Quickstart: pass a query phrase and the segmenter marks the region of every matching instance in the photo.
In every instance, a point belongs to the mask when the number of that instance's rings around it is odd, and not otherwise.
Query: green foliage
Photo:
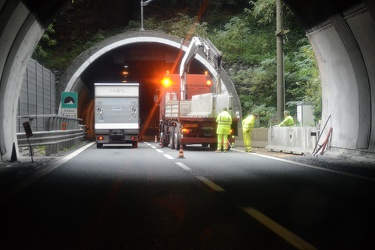
[[[42,61],[47,59],[48,57],[48,52],[46,52],[46,49],[51,48],[52,48],[56,45],[57,41],[56,40],[51,38],[50,35],[54,34],[55,32],[54,28],[53,27],[53,23],[51,23],[47,28],[44,34],[41,38],[38,44],[33,53],[33,58],[39,61]]]
[[[203,22],[204,23],[198,23],[198,17],[190,17],[187,15],[181,13],[177,13],[177,16],[171,19],[164,21],[160,22],[155,19],[151,18],[145,20],[145,26],[149,29],[156,30],[160,30],[175,36],[183,38],[187,36],[191,36],[194,35],[202,37],[207,37],[207,23]]]
[[[275,26],[275,0],[259,0],[257,1],[251,1],[253,8],[244,10],[244,14],[233,18],[226,26],[224,30],[216,31],[211,40],[223,51],[225,63],[225,67],[229,73],[236,87],[242,106],[244,114],[258,107],[270,107],[269,112],[275,111],[277,97],[276,88],[276,38],[274,34]],[[310,102],[314,104],[314,114],[318,120],[321,114],[321,97],[319,73],[317,67],[313,51],[301,28],[295,26],[296,21],[291,12],[286,9],[284,12],[284,24],[288,27],[292,27],[291,31],[284,37],[284,61],[285,97],[286,105],[295,116],[296,103],[300,101]],[[261,124],[265,125],[273,121],[267,122],[261,119]],[[268,114],[266,119],[271,119],[274,115]]]
[[[145,29],[152,30],[159,30],[181,38],[188,38],[195,35],[209,38],[223,53],[223,66],[232,78],[241,102],[243,114],[255,111],[260,115],[259,125],[263,127],[275,124],[276,102],[276,41],[275,0],[231,0],[203,1],[199,0],[187,1],[178,1],[158,0],[147,6],[144,24]],[[320,119],[322,106],[319,72],[316,63],[313,51],[303,31],[292,13],[284,5],[284,29],[291,30],[284,36],[285,100],[288,108],[294,115],[296,103],[302,101],[313,103],[316,119]],[[116,10],[116,18],[111,18],[111,13],[101,14],[110,20],[106,23],[100,24],[95,32],[87,31],[84,35],[82,29],[73,30],[69,31],[69,44],[64,46],[54,40],[54,29],[51,23],[34,53],[33,57],[48,67],[63,72],[78,55],[97,43],[108,37],[126,30],[140,29],[139,16],[123,24],[120,17],[121,11]],[[82,0],[75,0],[70,19],[74,16],[76,8],[84,8],[79,14],[86,13],[86,9],[92,8],[96,11],[102,7],[100,0],[93,0],[86,2]],[[110,0],[102,12],[112,9],[112,5],[123,3],[119,0]],[[174,11],[178,8],[179,12]]]

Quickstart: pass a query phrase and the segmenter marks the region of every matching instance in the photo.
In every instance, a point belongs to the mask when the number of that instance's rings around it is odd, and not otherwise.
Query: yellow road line
[[[225,190],[219,186],[212,182],[206,178],[202,176],[196,176],[196,178],[197,178],[207,185],[208,186],[215,191],[220,192],[224,192]]]
[[[255,209],[251,207],[241,207],[244,211],[269,229],[282,238],[298,249],[309,250],[313,250],[318,249],[313,246],[299,237],[288,230],[279,224],[275,222],[260,212]]]

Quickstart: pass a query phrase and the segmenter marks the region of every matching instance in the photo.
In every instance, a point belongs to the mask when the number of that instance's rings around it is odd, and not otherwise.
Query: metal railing
[[[46,131],[40,131],[32,132],[33,135],[28,138],[25,132],[21,133],[17,133],[17,139],[19,148],[25,147],[46,146],[45,151],[45,155],[47,156],[51,154],[57,153],[59,150],[73,146],[81,141],[85,136],[85,126],[81,124],[82,119],[76,118],[71,118],[59,115],[29,115],[25,116],[19,116],[18,119],[29,122],[31,128],[33,122],[43,119],[45,123],[45,127]]]

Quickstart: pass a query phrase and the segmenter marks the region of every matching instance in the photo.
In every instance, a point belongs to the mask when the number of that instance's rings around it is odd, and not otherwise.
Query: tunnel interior
[[[179,72],[179,63],[181,55],[180,50],[169,46],[158,43],[136,43],[119,47],[111,50],[101,56],[90,64],[81,75],[81,79],[84,85],[79,95],[78,117],[83,119],[83,123],[88,127],[88,138],[93,137],[93,125],[94,109],[93,105],[94,99],[94,83],[140,83],[140,88],[139,92],[140,98],[139,105],[139,111],[141,131],[145,134],[156,134],[159,122],[159,110],[155,107],[154,96],[162,87],[161,81],[164,75],[168,70],[171,74]],[[200,63],[194,60],[191,64],[188,72],[194,74],[202,73],[207,69]]]

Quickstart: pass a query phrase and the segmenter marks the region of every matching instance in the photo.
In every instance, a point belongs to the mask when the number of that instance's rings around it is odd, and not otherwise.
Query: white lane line
[[[164,154],[165,157],[169,159],[175,159],[173,157],[167,154]]]
[[[202,176],[196,176],[196,178],[197,178],[207,185],[208,186],[215,191],[220,192],[224,192],[225,190],[219,186],[212,182],[206,178]]]
[[[291,232],[279,224],[275,222],[260,212],[255,209],[251,207],[241,207],[245,212],[255,219],[268,228],[280,237],[282,238],[298,249],[311,250],[315,250],[316,248],[296,235]]]
[[[48,166],[42,170],[36,173],[18,184],[8,192],[5,194],[4,198],[0,200],[0,206],[4,204],[11,198],[16,194],[20,192],[32,184],[45,175],[46,175],[66,162],[76,156],[83,151],[97,142],[92,142],[77,150],[63,158],[57,161],[52,163]]]
[[[324,171],[337,174],[351,177],[365,180],[373,182],[375,182],[375,178],[367,177],[349,173],[338,170],[334,170],[316,166],[311,165],[297,162],[291,161],[284,159],[276,158],[271,156],[267,156],[254,153],[252,154],[254,154],[261,157],[273,159],[288,163],[289,163],[306,167],[310,168]]]
[[[156,147],[155,146],[151,146],[151,148],[156,149]]]
[[[334,170],[326,168],[315,166],[309,164],[301,163],[284,159],[282,159],[275,157],[263,155],[255,153],[250,153],[253,155],[259,156],[260,157],[267,158],[284,162],[302,166],[309,168],[315,169],[328,172],[346,176],[364,180],[375,182],[375,178],[367,177],[359,175],[349,173],[338,170]],[[234,149],[239,152],[243,152],[245,151]]]
[[[157,152],[162,153],[163,153],[163,151],[159,149],[156,149]]]
[[[183,169],[187,171],[191,171],[191,169],[184,164],[180,162],[174,162],[181,167]]]
[[[151,144],[147,142],[143,142],[147,145],[150,146]]]

